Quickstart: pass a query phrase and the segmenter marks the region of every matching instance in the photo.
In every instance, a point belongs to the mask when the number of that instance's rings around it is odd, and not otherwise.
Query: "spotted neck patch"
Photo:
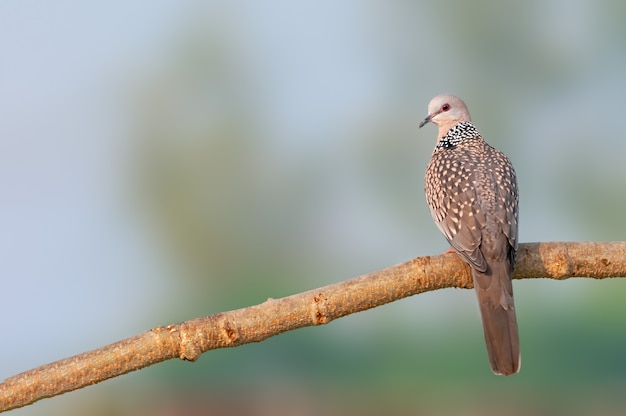
[[[446,133],[437,144],[433,152],[446,149],[453,149],[464,141],[470,139],[480,138],[481,136],[475,126],[469,121],[465,121],[457,124]]]

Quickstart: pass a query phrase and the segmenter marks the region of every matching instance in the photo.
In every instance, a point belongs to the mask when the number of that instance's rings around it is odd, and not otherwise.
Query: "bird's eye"
[[[442,111],[444,112],[449,111],[451,107],[450,106],[450,105],[446,103],[447,104],[444,104],[441,108]]]

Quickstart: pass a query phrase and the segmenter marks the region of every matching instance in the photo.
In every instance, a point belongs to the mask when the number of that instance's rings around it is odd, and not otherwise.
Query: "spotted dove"
[[[470,265],[480,308],[486,344],[492,371],[496,374],[509,375],[518,372],[520,367],[519,337],[513,298],[512,277],[517,246],[518,216],[518,191],[515,172],[507,156],[487,144],[470,119],[470,115],[463,100],[451,95],[440,95],[433,98],[428,105],[428,116],[420,123],[419,128],[430,122],[437,124],[439,131],[436,145],[426,170],[425,179],[425,194],[434,221],[447,240],[460,257]]]

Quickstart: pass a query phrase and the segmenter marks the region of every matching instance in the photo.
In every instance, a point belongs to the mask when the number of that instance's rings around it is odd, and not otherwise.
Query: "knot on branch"
[[[178,350],[180,359],[193,362],[193,361],[197,360],[202,353],[201,347],[197,343],[199,339],[194,333],[191,326],[184,323],[172,327],[172,332],[177,332],[179,340],[179,346]]]
[[[312,321],[314,325],[320,325],[325,324],[331,321],[332,319],[328,314],[328,310],[327,303],[328,299],[324,293],[319,293],[314,295],[312,299],[313,301],[311,307],[311,315]]]

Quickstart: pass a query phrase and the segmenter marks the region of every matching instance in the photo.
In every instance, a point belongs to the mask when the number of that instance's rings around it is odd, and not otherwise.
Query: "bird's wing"
[[[474,268],[482,272],[486,271],[487,263],[480,249],[480,245],[482,240],[481,227],[483,214],[477,209],[476,196],[476,192],[472,187],[464,192],[460,192],[454,196],[454,202],[450,195],[445,195],[443,207],[446,207],[440,220],[435,219],[436,224],[453,248],[457,251],[460,256]]]
[[[485,223],[484,214],[480,208],[476,190],[474,184],[474,172],[475,166],[464,166],[449,159],[447,154],[441,153],[435,153],[430,160],[425,179],[425,188],[426,198],[433,218],[437,226],[451,245],[465,261],[478,270],[484,272],[488,266],[479,248],[482,240],[481,225]]]
[[[508,157],[501,152],[492,148],[497,155],[494,159],[498,161],[497,169],[500,171],[499,180],[501,182],[496,189],[497,198],[499,205],[495,212],[496,218],[501,227],[503,233],[506,237],[511,248],[509,254],[512,267],[515,263],[515,255],[518,245],[518,205],[519,199],[516,174]]]

